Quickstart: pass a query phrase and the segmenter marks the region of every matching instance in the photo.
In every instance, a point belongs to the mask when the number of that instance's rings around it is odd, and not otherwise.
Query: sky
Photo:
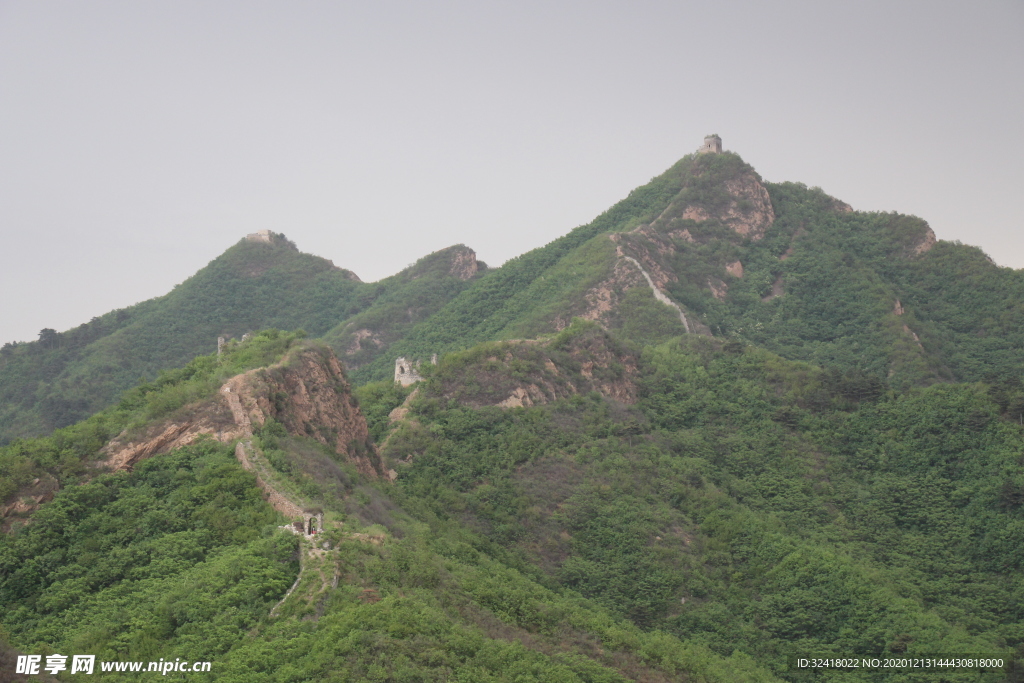
[[[1024,3],[1020,0],[705,1],[667,0],[289,2],[185,0],[172,2],[0,0],[0,342],[34,340],[44,326],[63,331],[108,311],[166,293],[250,232],[268,228],[372,282],[393,273],[431,252],[463,242],[491,266],[551,241],[593,218],[717,133],[768,181],[798,181],[821,188],[859,210],[910,213],[928,220],[938,238],[981,246],[1000,266],[1024,268]]]

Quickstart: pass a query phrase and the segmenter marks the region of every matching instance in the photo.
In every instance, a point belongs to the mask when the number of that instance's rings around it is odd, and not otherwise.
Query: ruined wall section
[[[160,421],[149,426],[141,433],[123,433],[106,445],[102,451],[102,465],[114,470],[129,469],[140,460],[184,446],[205,435],[225,443],[248,437],[271,417],[280,422],[290,435],[311,437],[333,449],[336,453],[353,462],[361,473],[374,478],[381,474],[380,464],[365,421],[352,394],[340,363],[328,347],[310,344],[291,352],[281,364],[248,372],[230,379],[212,399],[195,404],[180,418]]]
[[[702,154],[711,153],[718,154],[722,153],[722,139],[716,134],[705,136],[703,145],[697,150],[697,154]]]
[[[340,363],[329,347],[311,345],[297,353],[290,354],[286,361],[278,365],[257,370],[233,379],[243,407],[254,425],[261,426],[271,417],[282,424],[289,434],[310,437],[330,447],[338,454],[353,462],[361,473],[374,478],[382,472],[368,429]]]

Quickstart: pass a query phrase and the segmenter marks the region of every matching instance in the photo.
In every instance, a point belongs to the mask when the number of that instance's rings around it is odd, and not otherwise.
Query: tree
[[[42,347],[46,349],[51,349],[58,348],[60,344],[61,336],[56,330],[49,328],[43,328],[39,334],[39,342]]]

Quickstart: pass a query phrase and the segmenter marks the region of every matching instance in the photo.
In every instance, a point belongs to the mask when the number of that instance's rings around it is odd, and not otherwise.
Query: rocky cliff
[[[696,158],[685,177],[682,188],[660,215],[649,224],[657,232],[671,233],[676,237],[691,242],[701,233],[702,224],[725,226],[740,237],[759,240],[775,220],[775,214],[769,194],[756,171],[741,161],[736,155]]]
[[[111,469],[129,469],[138,461],[185,445],[204,435],[225,443],[247,437],[271,418],[282,424],[289,435],[310,437],[330,447],[339,455],[351,461],[365,476],[376,477],[381,473],[378,459],[370,440],[366,423],[352,395],[340,363],[328,346],[308,343],[289,353],[281,363],[238,375],[225,383],[215,397],[181,412],[182,417],[152,424],[140,433],[123,433],[104,447],[102,464]]]
[[[426,395],[451,399],[472,407],[497,406],[506,408],[527,407],[594,391],[624,404],[636,403],[637,396],[638,355],[622,346],[596,324],[578,322],[555,337],[547,340],[516,340],[481,345],[468,351],[443,359],[426,384]]]
[[[262,426],[269,417],[281,423],[289,434],[310,437],[330,447],[338,454],[352,461],[363,474],[374,477],[381,473],[366,424],[339,362],[330,347],[310,344],[278,365],[259,369],[232,379],[226,386],[239,397],[247,418],[255,425]]]

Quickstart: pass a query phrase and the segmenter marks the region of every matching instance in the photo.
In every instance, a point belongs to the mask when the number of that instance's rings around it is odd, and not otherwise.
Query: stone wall
[[[417,372],[422,361],[412,361],[403,357],[396,358],[395,366],[394,381],[404,387],[408,386],[423,379],[423,377]],[[432,365],[437,365],[437,355],[433,354],[431,360]]]
[[[274,233],[269,230],[261,230],[254,233],[249,234],[245,236],[246,241],[256,242],[273,243]]]
[[[700,154],[707,153],[714,153],[718,154],[722,153],[722,140],[717,134],[704,137],[704,144],[696,152]]]

